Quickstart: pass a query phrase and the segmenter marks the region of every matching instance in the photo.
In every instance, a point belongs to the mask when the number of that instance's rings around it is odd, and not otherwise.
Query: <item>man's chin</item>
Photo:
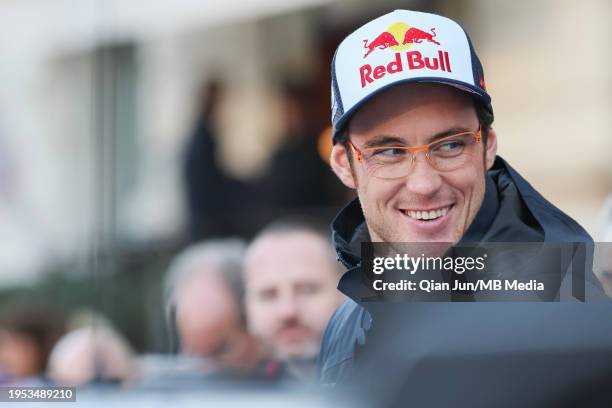
[[[281,345],[277,350],[277,357],[283,360],[307,360],[312,359],[316,357],[319,351],[318,344],[310,343],[300,343],[302,344]]]
[[[411,241],[405,241],[391,244],[392,249],[395,254],[405,254],[409,256],[416,257],[422,256],[433,257],[442,256],[453,244],[449,242],[429,241],[418,241],[415,240]]]

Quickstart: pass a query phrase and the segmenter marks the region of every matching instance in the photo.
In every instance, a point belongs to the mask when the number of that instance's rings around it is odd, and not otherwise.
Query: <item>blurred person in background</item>
[[[316,222],[297,219],[285,219],[270,224],[254,239],[247,252],[244,269],[247,319],[249,328],[264,344],[275,360],[270,362],[267,369],[274,369],[274,362],[281,362],[283,366],[276,366],[286,372],[287,377],[305,381],[313,380],[322,334],[332,313],[345,299],[335,288],[341,275],[325,228],[316,227]]]
[[[269,222],[282,214],[311,212],[323,216],[332,207],[337,207],[347,194],[347,189],[338,181],[319,152],[319,131],[310,106],[313,102],[312,89],[306,84],[287,80],[279,87],[282,127],[282,138],[277,151],[273,154],[266,172],[258,179],[250,182],[237,179],[226,173],[218,156],[219,133],[216,127],[218,111],[223,95],[223,86],[219,80],[209,80],[200,90],[196,121],[185,151],[183,173],[189,216],[188,220],[190,240],[194,242],[210,237],[251,236]],[[248,211],[244,210],[248,202]]]
[[[276,210],[274,218],[278,218],[278,212],[294,212],[298,210],[302,212],[306,209],[311,208],[319,210],[338,205],[346,190],[333,174],[329,166],[320,155],[318,145],[319,130],[309,108],[313,102],[312,88],[309,84],[286,80],[282,85],[280,91],[283,126],[283,137],[278,149],[272,158],[268,172],[262,181],[266,198],[265,207]]]
[[[107,319],[100,315],[87,313],[88,318],[84,319],[82,314],[73,319],[73,328],[58,341],[50,354],[47,374],[49,379],[57,384],[74,386],[89,384],[121,384],[133,382],[139,377],[133,351],[128,342],[111,324]]]
[[[0,323],[0,383],[33,383],[44,380],[45,371],[47,367],[50,351],[61,336],[63,331],[63,318],[59,315],[40,308],[27,308],[15,312]]]
[[[242,302],[243,292],[241,273],[242,262],[246,246],[241,240],[234,239],[208,241],[188,247],[173,260],[166,279],[166,292],[168,296],[168,312],[171,330],[178,338],[178,346],[182,354],[200,359],[199,374],[206,374],[212,376],[247,377],[253,374],[261,356],[258,344],[246,329]]]
[[[200,90],[195,124],[185,150],[183,172],[185,189],[188,207],[188,220],[190,240],[193,242],[213,236],[224,236],[245,235],[244,211],[241,210],[245,200],[254,198],[253,187],[249,184],[231,177],[224,172],[217,156],[218,132],[216,127],[218,111],[224,90],[222,83],[218,80],[212,79],[205,83]]]

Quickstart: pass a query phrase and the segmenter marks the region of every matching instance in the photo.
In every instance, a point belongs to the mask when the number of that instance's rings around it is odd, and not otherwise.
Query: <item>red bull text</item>
[[[405,63],[402,59],[402,53],[398,52],[395,53],[395,59],[386,64],[378,65],[373,67],[369,64],[362,65],[359,70],[360,74],[362,88],[371,83],[389,74],[390,75],[402,72],[406,69],[409,70],[419,70],[425,68],[432,70],[439,70],[451,73],[452,71],[449,55],[447,51],[438,50],[437,56],[424,56],[420,51],[409,51],[405,53]]]

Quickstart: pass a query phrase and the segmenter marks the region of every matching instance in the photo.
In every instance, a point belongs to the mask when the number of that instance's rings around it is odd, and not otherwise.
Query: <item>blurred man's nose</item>
[[[298,306],[296,301],[296,297],[291,293],[285,293],[280,296],[277,306],[277,313],[284,319],[290,318],[296,316],[298,311]]]

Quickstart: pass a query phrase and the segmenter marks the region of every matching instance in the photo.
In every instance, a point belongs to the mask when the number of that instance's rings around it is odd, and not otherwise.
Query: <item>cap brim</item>
[[[343,129],[354,113],[362,106],[374,97],[384,91],[398,85],[408,83],[438,83],[451,86],[469,94],[483,104],[486,109],[492,114],[491,96],[481,88],[465,82],[445,78],[435,77],[420,77],[418,78],[410,78],[396,81],[378,89],[365,97],[344,113],[334,126],[333,139],[333,143],[336,143],[337,136]]]

